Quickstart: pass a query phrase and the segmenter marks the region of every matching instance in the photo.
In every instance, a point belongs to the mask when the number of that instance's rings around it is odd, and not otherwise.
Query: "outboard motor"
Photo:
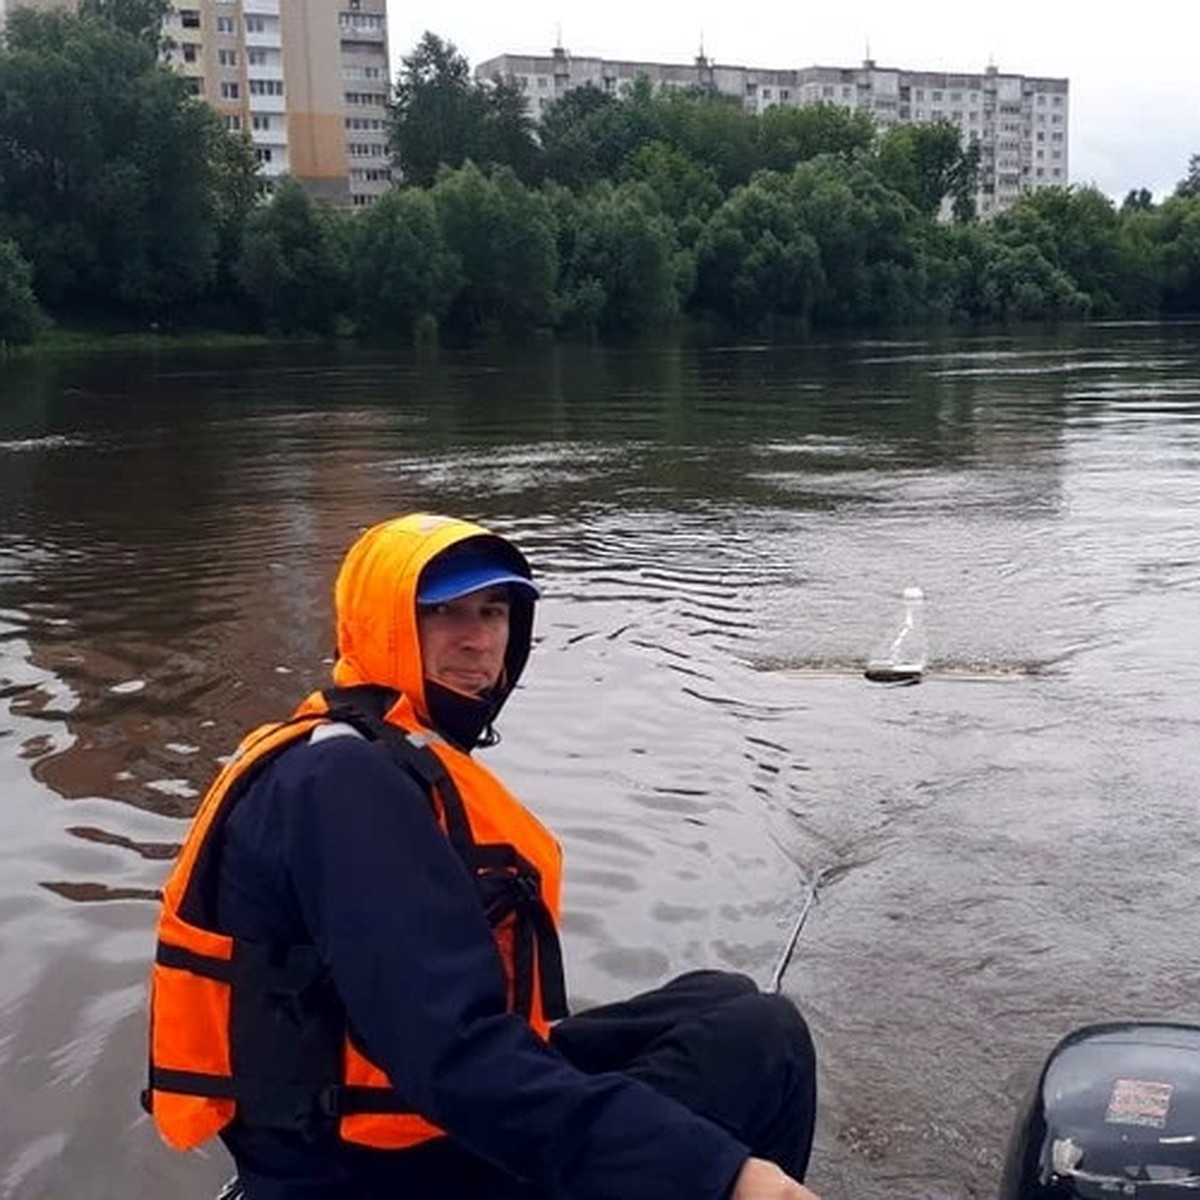
[[[1114,1023],[1083,1027],[1064,1038],[1049,1055],[1026,1109],[1016,1122],[1003,1177],[1000,1200],[1115,1200],[1124,1196],[1145,1200],[1183,1200],[1187,1196],[1200,1197],[1200,1027],[1154,1023]]]

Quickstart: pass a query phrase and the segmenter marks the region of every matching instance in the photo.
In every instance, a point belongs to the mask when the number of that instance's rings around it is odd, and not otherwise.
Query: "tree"
[[[996,233],[1005,243],[1013,247],[1034,246],[1051,266],[1064,272],[1074,285],[1088,296],[1091,310],[1097,316],[1118,314],[1122,270],[1118,249],[1119,219],[1111,201],[1095,187],[1040,188],[1024,196],[995,222]]]
[[[270,203],[254,213],[247,225],[237,276],[270,332],[287,335],[308,333],[333,334],[337,318],[344,309],[347,267],[337,216],[313,203],[298,182],[283,180]]]
[[[1033,244],[1013,245],[993,241],[980,280],[981,315],[992,320],[1029,320],[1055,318],[1075,318],[1088,315],[1089,297],[1077,288],[1069,276],[1053,264]]]
[[[601,132],[606,128],[608,111],[618,103],[613,96],[590,83],[567,92],[544,111],[540,122],[539,133],[546,176],[570,188],[581,188],[597,181],[613,168],[614,164],[605,160],[600,143]]]
[[[787,172],[798,164],[824,154],[833,154],[849,158],[868,149],[876,137],[876,129],[870,115],[861,110],[850,111],[833,104],[813,104],[801,106],[776,105],[764,112],[759,120],[759,166],[764,169]]]
[[[125,32],[156,47],[161,46],[163,39],[162,29],[163,23],[171,8],[170,0],[81,0],[78,11],[83,15],[92,15],[108,21]]]
[[[431,186],[441,165],[457,167],[467,160],[478,143],[486,109],[482,92],[473,85],[467,60],[454,45],[427,31],[410,55],[405,56],[395,87],[390,119],[390,144],[407,182],[420,186]]]
[[[1178,183],[1174,195],[1185,198],[1191,198],[1200,197],[1200,154],[1192,156],[1189,161],[1188,172],[1185,178]]]
[[[713,169],[697,162],[680,149],[657,140],[642,146],[625,163],[620,173],[622,180],[644,183],[653,191],[664,214],[675,223],[682,243],[688,246],[694,244],[708,219],[724,200]]]
[[[754,329],[773,313],[808,322],[825,282],[819,246],[803,227],[786,175],[764,172],[746,187],[737,190],[714,215],[698,244],[696,305],[723,316],[743,328]]]
[[[1200,194],[1194,195],[1177,195],[1169,199],[1161,206],[1155,237],[1160,252],[1163,290],[1162,299],[1165,310],[1174,313],[1200,313]]]
[[[973,195],[976,183],[980,151],[977,144],[962,147],[958,129],[950,122],[942,121],[930,124],[896,126],[881,136],[875,150],[875,170],[883,182],[903,195],[923,214],[930,217],[937,216],[945,197],[953,196],[956,219],[967,220],[973,217]]]
[[[226,136],[213,111],[190,96],[184,79],[159,64],[155,49],[105,19],[18,9],[9,19],[6,44],[0,51],[0,228],[16,240],[33,269],[36,293],[52,309],[165,316],[195,300],[213,278],[216,244],[215,164]]]
[[[1122,203],[1121,210],[1122,215],[1137,212],[1145,212],[1153,209],[1153,194],[1145,187],[1138,189],[1130,189]]]
[[[545,196],[525,188],[508,168],[499,168],[487,175],[470,163],[456,171],[444,171],[431,192],[445,244],[460,264],[461,284],[451,304],[446,323],[462,332],[491,327],[517,332],[551,323],[553,303],[558,264],[552,216]]]
[[[238,305],[244,302],[245,296],[237,276],[237,268],[242,256],[244,234],[249,218],[258,206],[261,196],[261,173],[249,136],[243,133],[223,135],[214,139],[212,160],[214,211],[216,234],[216,261],[211,298],[222,321],[227,322]]]
[[[483,90],[483,122],[470,157],[477,163],[507,165],[524,183],[536,182],[542,175],[542,160],[541,151],[533,132],[533,123],[527,111],[525,93],[513,78],[492,80]]]
[[[42,323],[42,316],[32,289],[32,271],[13,242],[0,239],[0,346],[6,343],[22,344],[34,340]]]
[[[568,216],[572,223],[569,256],[563,259],[561,284],[564,324],[594,325],[609,331],[635,332],[650,329],[674,317],[678,308],[676,250],[673,226],[663,214],[654,193],[644,184],[627,184],[615,187],[605,182],[577,200]]]
[[[371,332],[387,334],[411,334],[420,318],[429,316],[439,320],[444,316],[461,280],[458,261],[445,244],[431,193],[414,189],[392,189],[358,220],[354,244],[356,311],[360,328]]]
[[[453,44],[427,31],[411,54],[404,58],[395,89],[390,118],[390,144],[407,182],[422,187],[432,186],[441,167],[458,167],[470,160],[483,166],[507,165],[523,180],[534,181],[541,175],[541,155],[526,108],[524,93],[513,79],[496,78],[482,85],[472,80],[468,63]]]

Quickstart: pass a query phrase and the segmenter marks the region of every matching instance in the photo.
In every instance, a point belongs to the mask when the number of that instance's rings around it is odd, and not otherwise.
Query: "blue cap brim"
[[[519,590],[528,600],[539,599],[540,592],[530,579],[514,572],[499,564],[464,559],[452,559],[442,563],[434,562],[427,568],[418,590],[417,601],[419,605],[430,605],[448,602],[485,588],[503,585]]]

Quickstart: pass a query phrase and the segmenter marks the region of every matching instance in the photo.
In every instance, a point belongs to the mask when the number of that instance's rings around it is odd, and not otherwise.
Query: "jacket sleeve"
[[[422,1115],[440,1126],[464,1147],[553,1196],[584,1200],[718,1200],[726,1196],[749,1151],[726,1131],[646,1086],[621,1074],[588,1075],[578,1070],[505,1009],[506,984],[502,965],[468,873],[441,832],[422,789],[374,747],[356,738],[342,736],[299,748],[280,760],[271,786],[287,790],[276,812],[284,812],[281,854],[303,918],[332,976],[363,1046]]]

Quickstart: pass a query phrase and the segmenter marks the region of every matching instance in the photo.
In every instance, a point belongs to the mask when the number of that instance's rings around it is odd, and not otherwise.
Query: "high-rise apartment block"
[[[386,114],[390,77],[386,35],[386,0],[174,0],[165,25],[172,60],[233,132],[247,131],[268,181],[287,174],[301,182],[313,195],[337,205],[367,206],[391,185],[390,157],[387,149]]]
[[[1005,210],[1024,192],[1047,186],[1065,186],[1068,181],[1068,80],[1003,73],[993,66],[981,73],[952,73],[883,68],[870,59],[856,68],[814,67],[781,70],[717,65],[702,55],[691,64],[666,64],[577,57],[558,46],[549,57],[502,54],[476,67],[477,79],[513,78],[525,93],[527,110],[536,120],[549,105],[573,89],[591,85],[613,95],[625,94],[640,76],[658,87],[711,90],[738,100],[748,110],[759,114],[774,106],[823,103],[868,112],[881,127],[945,120],[958,127],[963,144],[978,142],[981,154],[977,208],[983,218]]]
[[[385,0],[173,0],[164,24],[170,62],[183,73],[194,93],[212,105],[230,131],[248,133],[267,185],[285,174],[299,180],[311,194],[338,206],[367,206],[390,187],[392,176],[386,130],[390,80]],[[8,0],[8,7],[77,8],[77,0]]]

